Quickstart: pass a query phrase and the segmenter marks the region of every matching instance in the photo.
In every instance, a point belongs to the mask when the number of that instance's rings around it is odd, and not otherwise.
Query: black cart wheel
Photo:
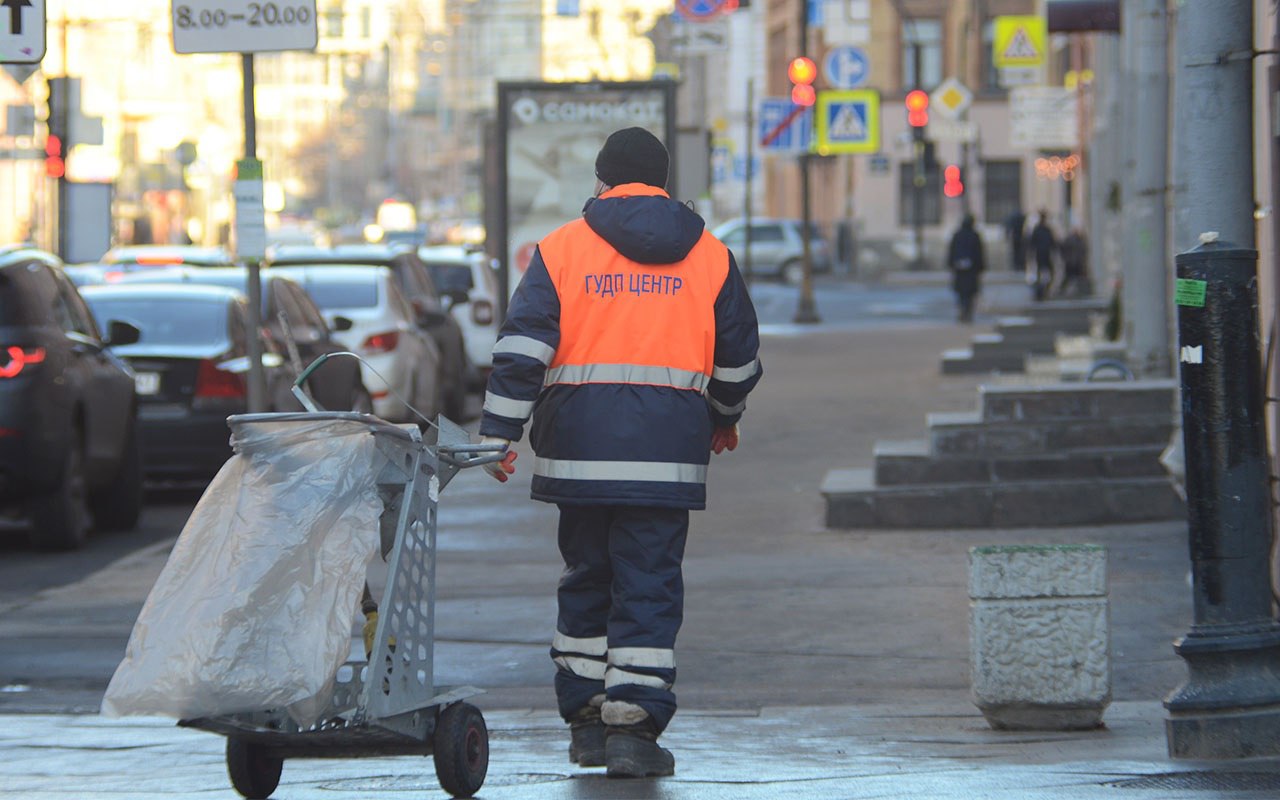
[[[230,736],[227,740],[226,755],[227,767],[232,785],[242,796],[251,800],[265,800],[274,792],[278,785],[282,773],[283,760],[270,754],[265,747]]]
[[[433,753],[437,777],[442,788],[454,797],[470,798],[482,787],[487,773],[489,750],[487,726],[479,709],[467,703],[455,703],[443,709],[439,716],[433,738]]]

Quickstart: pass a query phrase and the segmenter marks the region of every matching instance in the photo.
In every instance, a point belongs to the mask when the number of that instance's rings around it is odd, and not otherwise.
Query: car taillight
[[[207,359],[199,361],[194,394],[195,398],[244,398],[247,394],[246,386],[242,376],[219,368],[217,362]]]
[[[16,346],[10,346],[5,350],[8,360],[6,364],[0,367],[0,378],[13,378],[20,374],[27,366],[40,363],[45,360],[46,350],[41,347],[33,347],[27,348]]]
[[[369,336],[364,342],[362,346],[363,350],[370,353],[384,353],[394,351],[398,344],[399,335],[399,331],[390,331]]]
[[[472,303],[471,314],[473,323],[480,325],[487,325],[493,322],[494,316],[493,304],[486,300],[477,300]]]

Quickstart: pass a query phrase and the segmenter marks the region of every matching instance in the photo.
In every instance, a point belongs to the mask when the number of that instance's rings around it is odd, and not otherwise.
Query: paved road
[[[903,277],[901,284],[875,284],[846,282],[823,277],[816,283],[815,300],[822,327],[870,329],[909,323],[920,325],[949,325],[956,320],[956,301],[943,275],[931,273]],[[775,282],[757,281],[752,287],[752,294],[764,333],[793,334],[812,328],[792,325],[800,289]],[[1002,274],[988,282],[980,296],[975,321],[976,328],[993,323],[999,310],[1019,307],[1027,298],[1027,288],[1013,277]]]

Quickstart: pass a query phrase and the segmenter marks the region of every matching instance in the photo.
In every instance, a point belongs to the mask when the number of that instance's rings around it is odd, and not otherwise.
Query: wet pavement
[[[1010,800],[1234,798],[1268,798],[1280,795],[1280,763],[1170,763],[1164,756],[1162,710],[1157,703],[1123,702],[1109,708],[1105,729],[1082,733],[1003,733],[990,730],[970,705],[942,694],[901,705],[764,708],[750,712],[693,711],[679,716],[664,739],[677,757],[676,776],[659,780],[610,780],[598,769],[581,769],[567,762],[565,728],[551,711],[488,711],[491,753],[488,776],[477,797],[508,800],[574,798],[741,800],[756,798],[1006,798]],[[0,797],[36,800],[55,798],[235,798],[226,777],[221,736],[173,727],[172,721],[140,718],[114,721],[90,716],[7,716],[0,732]],[[282,800],[351,800],[374,797],[443,797],[429,757],[287,760],[276,797]]]

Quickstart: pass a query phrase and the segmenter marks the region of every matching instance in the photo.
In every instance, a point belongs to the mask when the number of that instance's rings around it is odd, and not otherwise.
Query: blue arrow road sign
[[[813,115],[812,108],[807,108],[801,113],[791,118],[796,107],[788,98],[765,98],[761,100],[757,115],[757,143],[763,152],[772,153],[797,153],[810,151],[813,136]]]
[[[823,63],[825,77],[832,86],[839,89],[854,89],[866,81],[869,73],[869,61],[866,54],[862,49],[851,46],[840,46],[829,51]]]

